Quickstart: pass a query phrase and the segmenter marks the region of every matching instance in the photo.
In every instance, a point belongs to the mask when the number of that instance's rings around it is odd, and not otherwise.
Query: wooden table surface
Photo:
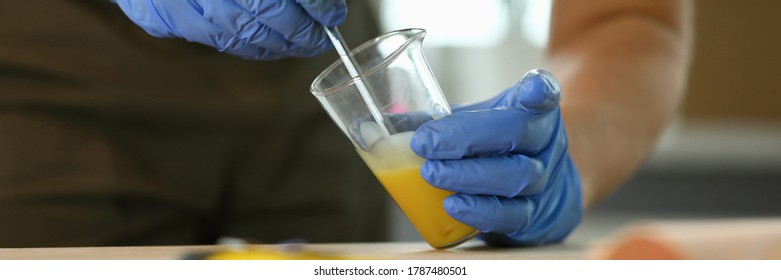
[[[584,258],[583,247],[576,244],[568,243],[530,248],[499,248],[487,247],[478,241],[471,241],[456,248],[445,250],[436,250],[421,242],[354,243],[328,244],[306,244],[308,250],[361,259],[469,259],[544,259],[548,260],[571,259],[580,259]],[[186,255],[195,253],[215,251],[224,247],[217,245],[210,246],[160,246],[138,247],[83,247],[61,248],[10,248],[0,249],[0,260],[156,260],[179,259]],[[254,248],[263,249],[276,249],[280,245],[250,245]]]
[[[307,248],[315,251],[356,258],[381,259],[500,259],[559,260],[582,259],[588,257],[586,252],[594,242],[630,218],[610,218],[605,221],[597,220],[586,217],[583,224],[562,244],[525,248],[502,248],[486,247],[479,241],[474,240],[449,250],[434,250],[423,241],[403,242],[307,244]],[[225,247],[214,245],[209,246],[156,246],[134,247],[86,247],[64,248],[0,248],[0,260],[157,260],[180,259],[189,254],[215,251]],[[251,245],[261,249],[275,249],[279,245]]]

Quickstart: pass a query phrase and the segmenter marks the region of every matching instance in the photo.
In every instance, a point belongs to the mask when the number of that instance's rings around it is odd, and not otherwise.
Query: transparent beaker
[[[347,135],[359,154],[425,240],[434,248],[443,249],[458,245],[474,237],[478,231],[455,220],[446,213],[443,207],[443,200],[453,193],[430,186],[422,177],[419,170],[424,161],[410,150],[410,141],[415,129],[425,122],[443,117],[451,113],[450,108],[423,54],[422,45],[426,32],[421,29],[406,29],[388,33],[365,43],[354,49],[351,53],[360,72],[360,79],[352,77],[341,61],[337,61],[321,73],[312,84],[311,91],[340,129]],[[360,90],[364,86],[368,89],[370,102],[362,97]],[[370,110],[366,103],[372,103],[376,110]],[[381,119],[376,118],[377,112],[381,113]]]

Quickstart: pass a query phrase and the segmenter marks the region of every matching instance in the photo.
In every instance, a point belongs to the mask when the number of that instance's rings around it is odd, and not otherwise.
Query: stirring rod
[[[385,135],[390,135],[388,129],[385,125],[385,119],[375,104],[370,94],[368,89],[361,78],[360,73],[354,60],[350,53],[350,51],[337,27],[331,27],[323,26],[328,36],[332,42],[343,63],[351,77],[355,79],[355,84],[358,90],[372,115],[382,129]]]

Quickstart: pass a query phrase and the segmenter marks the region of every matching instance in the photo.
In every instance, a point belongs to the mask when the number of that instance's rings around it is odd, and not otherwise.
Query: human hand
[[[410,144],[413,151],[427,160],[421,168],[422,177],[433,186],[457,193],[445,199],[444,208],[453,218],[480,231],[480,237],[489,244],[500,246],[528,246],[562,241],[579,223],[583,214],[580,176],[567,151],[567,138],[559,107],[560,87],[553,75],[544,70],[531,70],[521,81],[490,100],[456,109],[452,115],[424,124],[416,130]]]
[[[336,26],[343,22],[347,11],[345,0],[152,0],[115,0],[128,17],[151,35],[158,37],[176,37],[211,46],[220,51],[248,59],[269,60],[291,56],[296,57],[310,57],[330,50],[332,46],[321,25]]]

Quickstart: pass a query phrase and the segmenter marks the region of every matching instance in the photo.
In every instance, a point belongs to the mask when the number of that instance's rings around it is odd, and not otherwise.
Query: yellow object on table
[[[279,245],[274,247],[264,246],[266,247],[258,247],[246,246],[242,248],[229,248],[217,250],[217,251],[186,256],[186,258],[191,259],[222,260],[349,260],[354,258],[332,253],[308,249],[306,246],[297,246]]]

